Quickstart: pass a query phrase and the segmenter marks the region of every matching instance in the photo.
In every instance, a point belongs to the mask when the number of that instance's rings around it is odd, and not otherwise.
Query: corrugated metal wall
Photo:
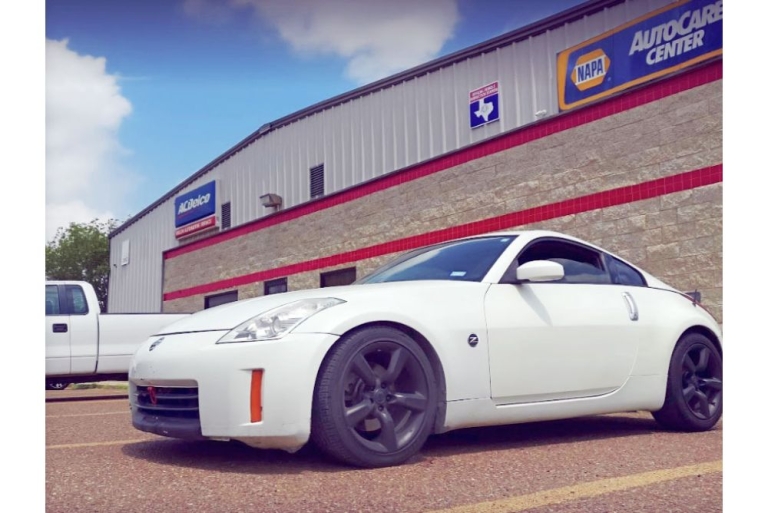
[[[428,74],[330,108],[268,133],[186,187],[179,195],[214,179],[219,179],[219,203],[231,202],[232,227],[258,218],[272,211],[260,205],[259,196],[269,192],[281,194],[285,208],[309,201],[309,168],[325,163],[325,190],[328,194],[533,122],[537,111],[545,110],[550,114],[557,113],[556,56],[558,52],[667,4],[671,0],[630,0],[533,37],[457,63]],[[109,310],[113,312],[158,312],[162,304],[162,252],[176,246],[173,200],[169,200],[114,237],[111,242],[112,273],[110,279]],[[468,121],[469,91],[498,80],[500,84],[500,121],[472,130]],[[130,264],[123,266],[120,261],[123,240],[130,240]]]

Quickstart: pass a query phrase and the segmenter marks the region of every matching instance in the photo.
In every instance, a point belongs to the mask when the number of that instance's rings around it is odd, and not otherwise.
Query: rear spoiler
[[[696,303],[701,303],[701,293],[697,290],[696,290],[692,292],[684,292],[685,295],[689,297]]]

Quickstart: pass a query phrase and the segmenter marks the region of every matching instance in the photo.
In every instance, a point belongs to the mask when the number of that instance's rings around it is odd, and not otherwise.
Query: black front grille
[[[150,386],[136,386],[135,403],[139,412],[159,417],[199,419],[198,387],[172,387]]]

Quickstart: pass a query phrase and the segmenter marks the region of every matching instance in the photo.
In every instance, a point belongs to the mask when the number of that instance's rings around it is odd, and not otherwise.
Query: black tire
[[[329,353],[320,369],[314,395],[312,414],[311,439],[320,450],[338,461],[360,467],[383,467],[401,464],[413,457],[421,448],[433,431],[437,406],[438,387],[434,372],[425,353],[413,339],[399,330],[388,327],[371,327],[354,333],[340,341]]]
[[[69,384],[68,382],[64,381],[50,380],[46,380],[46,390],[62,390],[66,389]]]
[[[671,356],[665,401],[661,409],[652,414],[659,424],[668,429],[683,431],[704,431],[713,428],[721,418],[723,405],[722,398],[722,357],[716,347],[706,336],[696,333],[691,333],[681,338]]]

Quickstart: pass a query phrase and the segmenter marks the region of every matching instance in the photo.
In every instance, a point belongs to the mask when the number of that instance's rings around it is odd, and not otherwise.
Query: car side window
[[[83,291],[81,287],[72,285],[67,285],[65,288],[65,296],[67,300],[67,307],[70,314],[79,315],[84,315],[88,313],[88,305]]]
[[[58,286],[54,285],[46,285],[46,315],[61,315],[60,308]]]
[[[612,281],[614,284],[618,284],[632,286],[648,286],[643,276],[639,272],[623,262],[609,255],[605,255],[611,275]]]
[[[533,244],[524,250],[517,259],[517,266],[536,260],[548,260],[556,262],[562,265],[564,270],[564,277],[555,283],[609,284],[611,284],[611,275],[605,267],[600,253],[580,245],[560,240],[547,239]]]

